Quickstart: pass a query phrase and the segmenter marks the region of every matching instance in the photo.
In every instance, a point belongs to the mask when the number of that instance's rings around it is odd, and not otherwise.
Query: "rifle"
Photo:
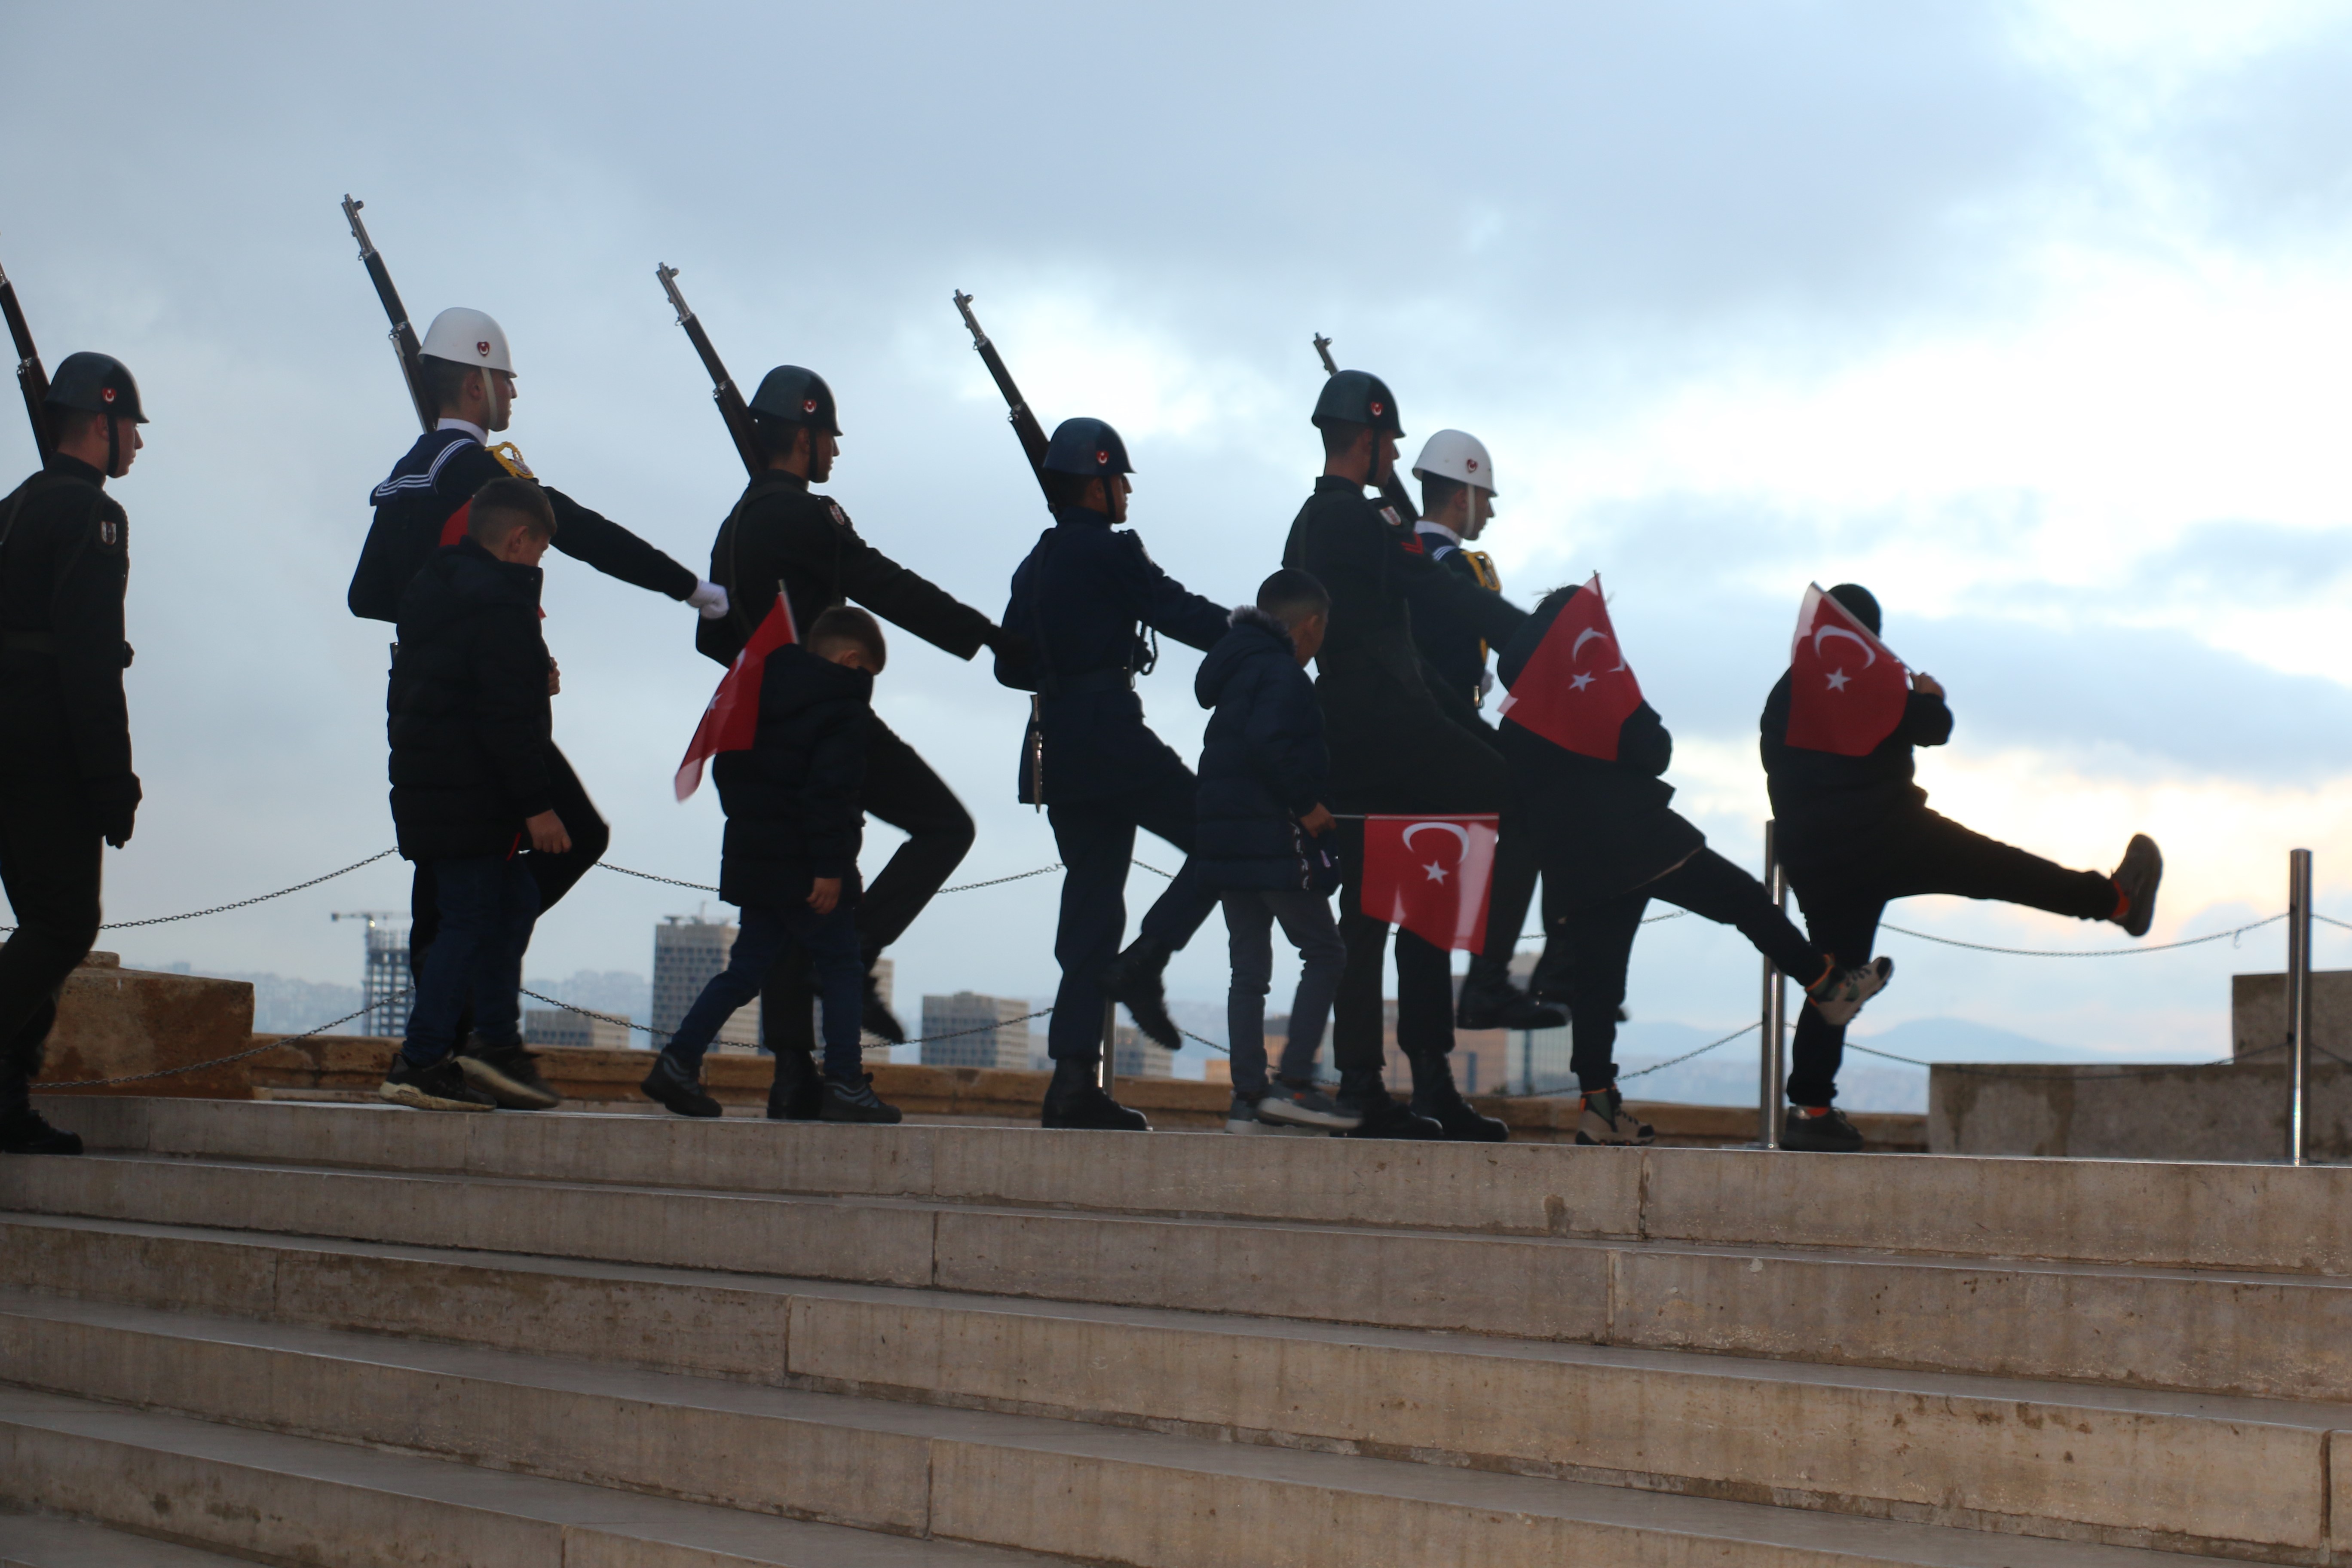
[[[656,276],[713,384],[713,399],[748,473],[755,478],[766,470],[766,454],[753,426],[750,410],[692,310],[688,306],[675,282],[677,269],[657,263]]]
[[[13,287],[4,270],[0,268],[0,313],[5,315],[18,359],[17,374],[41,464],[45,467],[55,450],[54,437],[46,405],[48,381]]]
[[[1383,498],[1407,527],[1420,521],[1421,514],[1393,468],[1381,487]],[[1328,377],[1338,374],[1339,367],[1330,352],[1331,338],[1316,333],[1311,340]]]
[[[971,308],[971,295],[955,290],[953,300],[974,342],[975,347],[1009,407],[1008,418],[1042,489],[1044,485],[1044,464],[1048,444],[1044,429],[1017,388],[995,347],[980,326]]]
[[[390,338],[422,429],[430,434],[437,426],[439,415],[438,402],[426,384],[420,366],[421,345],[383,259],[373,245],[358,214],[364,205],[346,195],[341,205],[360,248],[360,257],[391,322]]]

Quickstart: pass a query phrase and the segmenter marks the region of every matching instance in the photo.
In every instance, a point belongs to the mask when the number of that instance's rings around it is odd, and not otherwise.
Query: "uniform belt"
[[[1088,671],[1074,676],[1057,678],[1050,694],[1055,696],[1074,696],[1119,690],[1131,690],[1134,685],[1133,671],[1124,666]]]

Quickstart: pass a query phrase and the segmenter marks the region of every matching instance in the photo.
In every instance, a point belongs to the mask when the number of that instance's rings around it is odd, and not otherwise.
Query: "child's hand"
[[[572,841],[556,812],[551,809],[528,818],[525,826],[534,850],[544,853],[560,854],[569,852],[572,847]]]
[[[548,694],[551,697],[560,693],[561,689],[560,667],[551,657],[549,661]]]
[[[1917,673],[1913,676],[1913,689],[1916,692],[1931,696],[1941,697],[1946,695],[1946,689],[1932,676],[1923,673]]]
[[[832,913],[839,902],[842,885],[842,878],[814,878],[812,890],[807,900],[808,907],[820,915]]]
[[[1325,805],[1318,803],[1312,810],[1298,819],[1301,826],[1310,834],[1318,836],[1332,829],[1336,826],[1335,819]]]

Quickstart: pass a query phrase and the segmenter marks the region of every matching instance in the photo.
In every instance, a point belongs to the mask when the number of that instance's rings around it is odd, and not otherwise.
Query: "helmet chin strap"
[[[102,416],[105,420],[109,438],[106,473],[109,478],[119,477],[120,444],[117,416],[111,413],[106,413]]]

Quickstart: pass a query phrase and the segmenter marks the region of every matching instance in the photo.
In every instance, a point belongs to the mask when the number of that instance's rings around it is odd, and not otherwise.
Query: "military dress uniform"
[[[1475,724],[1451,714],[1430,688],[1413,637],[1415,601],[1441,606],[1493,644],[1504,643],[1525,619],[1524,612],[1406,545],[1409,530],[1391,505],[1365,497],[1362,482],[1325,474],[1293,521],[1282,563],[1317,577],[1332,598],[1316,681],[1331,754],[1329,806],[1339,815],[1500,813],[1511,795],[1508,770]],[[1375,1086],[1383,1064],[1383,988],[1388,926],[1361,913],[1362,835],[1360,824],[1344,823],[1340,926],[1349,957],[1334,1008],[1333,1058],[1343,1077],[1343,1101]],[[1417,1099],[1426,1079],[1433,1109],[1459,1107],[1445,1060],[1454,1044],[1452,968],[1447,953],[1409,932],[1398,932],[1398,1046],[1414,1068]],[[1328,382],[1316,420],[1340,419],[1398,436],[1392,398],[1375,377],[1343,371]],[[1392,1110],[1377,1103],[1357,1135],[1378,1136],[1390,1130]]]
[[[1014,574],[1003,625],[1026,646],[997,659],[999,680],[1036,694],[1018,759],[1017,796],[1023,804],[1045,805],[1066,870],[1055,950],[1062,975],[1048,1031],[1049,1052],[1058,1065],[1099,1061],[1104,1003],[1103,973],[1118,954],[1126,920],[1125,891],[1138,827],[1152,833],[1184,852],[1187,860],[1142,920],[1140,931],[1170,952],[1182,947],[1216,904],[1192,863],[1196,780],[1181,757],[1147,727],[1135,679],[1153,663],[1139,625],[1204,651],[1227,632],[1229,610],[1185,589],[1152,562],[1135,532],[1117,530],[1104,512],[1065,505]]]
[[[142,792],[132,763],[123,677],[132,653],[123,636],[129,526],[124,509],[105,491],[106,473],[76,458],[57,453],[0,504],[0,876],[17,924],[0,951],[0,1149],[79,1153],[79,1138],[49,1129],[29,1107],[29,1082],[38,1072],[62,984],[90,949],[100,927],[103,844],[128,841]],[[59,399],[97,376],[100,393],[142,423],[129,373],[106,356],[77,354],[59,363],[52,406],[80,406]]]

